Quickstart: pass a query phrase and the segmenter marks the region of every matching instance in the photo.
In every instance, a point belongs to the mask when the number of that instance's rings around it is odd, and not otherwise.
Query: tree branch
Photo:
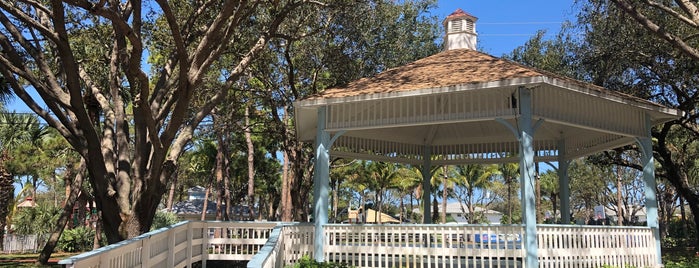
[[[610,0],[615,4],[624,11],[645,28],[661,38],[665,40],[685,54],[694,59],[699,61],[699,51],[683,41],[678,37],[673,34],[668,32],[663,28],[659,26],[639,11],[633,6],[632,6],[628,0]]]

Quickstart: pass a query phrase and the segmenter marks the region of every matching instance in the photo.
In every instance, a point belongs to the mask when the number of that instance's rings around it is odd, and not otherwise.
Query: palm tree
[[[441,170],[441,166],[434,166],[430,169],[431,179],[430,184],[432,185],[431,190],[428,194],[424,191],[422,181],[424,180],[422,171],[420,168],[414,167],[412,168],[412,172],[417,175],[419,179],[419,183],[415,190],[415,194],[418,199],[418,206],[421,207],[425,205],[419,201],[423,200],[422,195],[427,194],[434,195],[438,189],[440,182],[439,178],[437,178],[440,170]],[[437,209],[432,209],[433,214],[436,213]],[[433,220],[437,215],[432,215]],[[423,224],[425,215],[421,215],[423,216]]]
[[[476,223],[478,220],[475,213],[474,202],[475,190],[480,189],[485,190],[491,187],[493,182],[493,176],[498,173],[498,165],[468,164],[466,165],[459,165],[454,168],[458,177],[457,182],[459,186],[465,188],[466,192],[466,199],[465,199],[468,210],[468,223]]]
[[[503,163],[505,164],[500,164],[498,168],[499,172],[507,186],[507,200],[508,224],[512,224],[512,185],[517,179],[519,172],[519,165],[515,163]]]
[[[8,165],[11,159],[9,155],[11,150],[26,142],[34,142],[40,134],[46,132],[40,125],[36,116],[14,113],[9,113],[0,105],[0,246],[2,246],[2,241],[4,238],[4,231],[7,224],[9,213],[11,210],[9,206],[13,203],[14,197],[14,175]],[[0,103],[4,103],[6,94],[3,87],[0,91]]]
[[[556,216],[558,208],[557,203],[559,196],[559,184],[558,175],[553,170],[549,170],[542,174],[540,180],[541,190],[548,198],[552,204],[553,218],[553,222],[556,223]]]
[[[433,186],[436,186],[432,189],[439,189],[440,179],[441,177],[441,196],[442,200],[440,214],[441,223],[446,223],[447,211],[447,205],[449,197],[453,195],[454,188],[458,185],[458,181],[459,179],[457,174],[455,174],[454,168],[451,166],[443,165],[440,170],[439,168],[432,178]],[[433,213],[437,212],[436,208]]]
[[[410,204],[412,205],[413,192],[414,192],[421,186],[422,178],[420,171],[413,168],[403,167],[403,174],[402,178],[398,181],[396,186],[400,193],[400,214],[399,219],[401,223],[403,222],[405,217],[403,212],[408,211],[405,206],[405,196],[410,194]],[[410,211],[412,211],[412,207],[411,205]]]
[[[372,186],[373,184],[376,195],[377,216],[375,218],[379,224],[381,224],[381,220],[383,201],[383,197],[388,189],[397,188],[401,178],[406,172],[403,168],[393,163],[370,161],[367,168],[369,176],[373,181]]]

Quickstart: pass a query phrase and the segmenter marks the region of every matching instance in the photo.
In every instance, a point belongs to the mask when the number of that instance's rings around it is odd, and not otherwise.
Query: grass
[[[0,254],[0,267],[63,267],[57,264],[58,260],[70,257],[71,256],[76,255],[76,253],[53,253],[49,261],[49,265],[39,265],[35,263],[40,253],[34,253],[32,254]]]

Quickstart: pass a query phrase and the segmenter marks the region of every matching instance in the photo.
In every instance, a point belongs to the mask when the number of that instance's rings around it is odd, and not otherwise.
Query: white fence
[[[332,225],[325,228],[326,241],[325,250],[325,256],[328,261],[343,262],[356,267],[511,267],[522,267],[522,260],[524,253],[521,241],[523,227],[516,226],[495,225],[491,226],[481,225]]]
[[[140,236],[59,261],[65,267],[96,268],[112,267],[116,268],[133,267],[192,267],[192,264],[200,261],[204,263],[208,260],[249,260],[263,247],[277,223],[227,222],[182,222],[175,225],[144,234]]]
[[[36,235],[25,235],[5,234],[3,238],[3,244],[2,253],[31,253],[38,252],[41,246],[39,242],[39,237]]]
[[[538,225],[537,230],[539,247],[538,252],[539,266],[547,268],[560,267],[600,267],[607,265],[614,267],[654,267],[657,261],[657,257],[655,240],[650,229],[645,227],[579,226],[555,225],[556,226]]]
[[[204,268],[207,260],[251,260],[247,267],[283,267],[295,263],[304,256],[314,257],[314,226],[309,224],[290,224],[235,222],[185,222],[153,232],[94,251],[58,262],[68,267],[192,267],[193,263],[201,261]],[[355,267],[477,267],[510,268],[524,267],[526,252],[522,243],[523,227],[519,225],[411,225],[364,225],[330,224],[325,226],[324,258],[328,261],[346,263]],[[617,267],[655,267],[657,259],[655,243],[651,229],[644,227],[607,227],[552,225],[539,225],[537,229],[539,266],[547,268],[573,268],[610,266]]]

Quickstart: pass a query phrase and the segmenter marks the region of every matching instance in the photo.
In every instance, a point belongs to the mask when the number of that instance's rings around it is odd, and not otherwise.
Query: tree
[[[332,87],[337,87],[359,78],[373,75],[377,73],[433,54],[439,50],[439,43],[435,42],[442,34],[437,19],[428,12],[435,6],[436,0],[418,0],[402,1],[381,0],[353,2],[341,7],[342,11],[329,18],[327,27],[320,29],[317,34],[303,38],[287,38],[269,43],[273,49],[264,55],[265,60],[252,68],[249,81],[261,103],[270,109],[265,109],[269,114],[267,124],[269,133],[281,143],[280,148],[283,152],[285,169],[282,193],[282,221],[306,220],[308,213],[308,201],[312,184],[311,171],[313,152],[310,144],[298,142],[294,129],[292,102]]]
[[[402,224],[407,216],[411,215],[413,207],[413,194],[421,184],[421,173],[417,170],[415,168],[405,167],[402,177],[398,182],[396,186],[399,191],[400,198],[399,203],[399,207],[400,211],[399,220]],[[409,204],[411,205],[410,209],[405,208],[405,202],[406,194],[410,196],[409,200]],[[406,212],[411,212],[406,216]]]
[[[111,212],[102,214],[103,227],[109,244],[149,231],[157,207],[174,172],[180,155],[199,124],[223,98],[272,39],[278,36],[303,36],[325,21],[318,9],[326,5],[315,1],[299,0],[276,1],[272,3],[254,1],[241,3],[212,1],[199,2],[169,1],[142,2],[138,1],[104,1],[97,3],[82,0],[50,1],[0,1],[0,73],[13,92],[50,126],[56,129],[86,161],[93,193],[99,210]],[[224,55],[235,59],[235,64],[212,69]],[[30,88],[36,90],[41,99],[35,99],[27,93]],[[143,62],[149,59],[150,76]],[[204,100],[193,105],[195,97]]]
[[[458,186],[465,189],[464,195],[457,195],[457,197],[461,203],[465,203],[469,213],[463,213],[468,215],[468,223],[478,223],[483,219],[483,215],[477,215],[475,208],[475,202],[474,200],[477,189],[482,193],[487,191],[492,185],[495,175],[499,173],[498,166],[494,165],[469,164],[465,165],[458,165],[454,168],[458,177],[456,181]]]
[[[660,165],[656,172],[656,177],[660,179],[658,184],[662,187],[665,180],[685,199],[694,217],[693,223],[699,224],[699,196],[696,191],[696,183],[687,172],[693,169],[697,155],[690,148],[694,146],[699,136],[698,114],[695,108],[698,102],[696,74],[699,70],[696,49],[699,45],[695,37],[697,32],[696,19],[696,3],[687,1],[666,1],[662,2],[644,1],[637,2],[617,0],[611,2],[601,1],[587,1],[578,17],[580,28],[585,32],[578,53],[583,60],[581,62],[592,82],[599,85],[653,101],[684,111],[682,118],[668,122],[653,129],[651,133],[654,141],[654,158]],[[611,158],[609,162],[641,170],[641,166],[618,158]],[[630,150],[639,150],[633,146],[625,149]],[[699,242],[699,234],[693,240]],[[665,223],[660,222],[661,228]]]
[[[614,4],[635,20],[638,24],[665,41],[674,47],[679,51],[694,59],[695,61],[699,61],[699,49],[695,35],[696,31],[699,31],[699,6],[696,2],[683,0],[663,1],[657,1],[645,0],[641,1],[619,0],[611,0]]]
[[[512,194],[519,175],[519,165],[515,163],[505,163],[498,166],[499,174],[502,178],[507,188],[507,196],[506,200],[507,206],[507,224],[512,224],[513,216],[513,198]]]
[[[381,216],[383,209],[383,200],[387,190],[396,187],[401,177],[401,171],[399,167],[392,163],[373,161],[367,161],[366,171],[371,182],[369,183],[370,187],[375,193],[375,209],[377,214],[375,217],[376,223],[381,224]]]
[[[543,195],[542,198],[548,199],[551,204],[552,211],[553,217],[552,222],[555,223],[557,222],[558,209],[558,201],[560,196],[559,185],[559,179],[555,171],[551,170],[546,170],[540,177],[541,190]]]

